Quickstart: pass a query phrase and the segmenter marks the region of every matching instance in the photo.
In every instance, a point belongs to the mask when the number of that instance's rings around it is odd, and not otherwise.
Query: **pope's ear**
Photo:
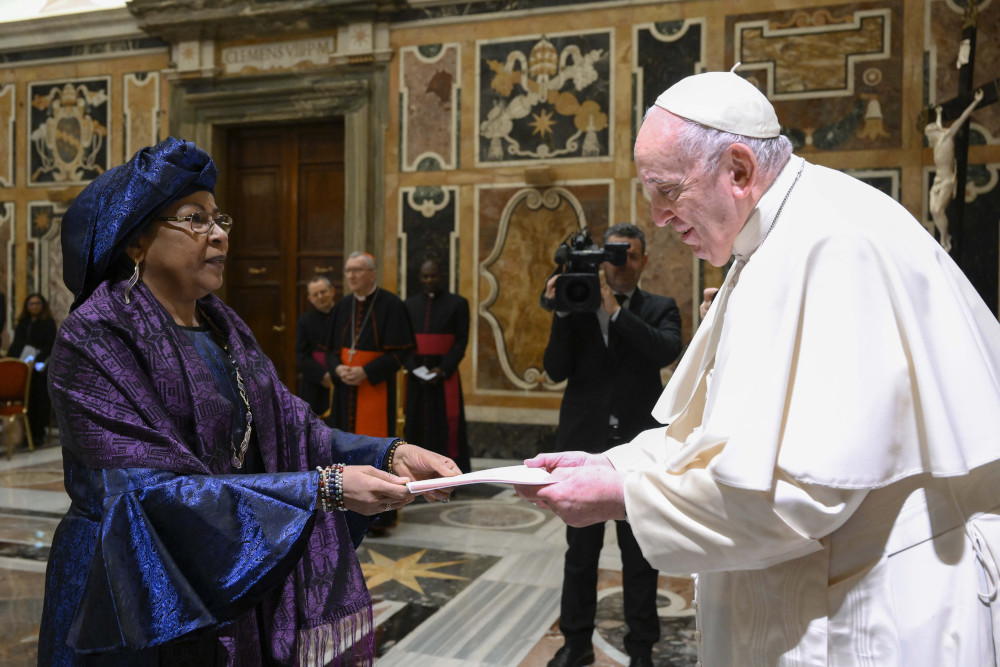
[[[752,150],[744,144],[735,143],[728,148],[729,153],[732,185],[734,192],[737,196],[745,196],[750,194],[751,189],[759,175],[757,159]]]

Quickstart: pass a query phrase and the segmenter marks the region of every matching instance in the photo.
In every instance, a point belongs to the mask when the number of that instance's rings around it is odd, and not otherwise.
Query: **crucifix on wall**
[[[968,151],[969,143],[968,120],[974,110],[996,102],[1000,91],[1000,78],[978,88],[973,87],[978,7],[976,0],[969,0],[966,7],[956,65],[959,72],[957,97],[921,111],[920,121],[929,144],[934,149],[935,177],[930,194],[930,211],[942,245],[951,255],[995,313],[998,305],[997,275],[1000,262],[1000,239],[995,222],[989,225],[977,225],[965,220],[965,197],[968,167]]]

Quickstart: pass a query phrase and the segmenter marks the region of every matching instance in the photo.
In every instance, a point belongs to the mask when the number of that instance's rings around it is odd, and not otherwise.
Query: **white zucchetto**
[[[712,128],[739,135],[756,138],[772,138],[780,135],[780,125],[773,107],[765,95],[755,86],[734,72],[738,64],[729,72],[707,72],[689,76],[674,84],[657,98],[655,105],[681,117]]]

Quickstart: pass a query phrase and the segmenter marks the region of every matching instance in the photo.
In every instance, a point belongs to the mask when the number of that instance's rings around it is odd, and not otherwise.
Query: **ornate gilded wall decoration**
[[[700,18],[666,22],[641,24],[633,26],[633,38],[634,46],[632,50],[633,84],[633,137],[635,136],[647,109],[653,105],[659,94],[684,77],[703,71],[705,58],[704,32],[706,19]]]
[[[450,291],[455,292],[457,287],[459,222],[457,217],[459,190],[457,186],[423,186],[399,188],[399,212],[400,228],[398,233],[400,245],[399,294],[404,299],[419,292],[419,270],[425,258],[438,259],[440,269],[444,274]]]
[[[559,390],[563,385],[554,383],[543,373],[543,354],[548,339],[552,314],[539,307],[538,300],[546,281],[555,269],[554,253],[566,236],[587,226],[597,240],[607,227],[612,203],[611,181],[595,181],[583,183],[567,183],[546,188],[478,186],[476,203],[478,268],[476,278],[477,311],[472,338],[474,342],[473,365],[477,391],[486,394],[522,394],[526,390]]]
[[[899,148],[902,144],[902,4],[898,2],[873,2],[731,16],[727,17],[727,63],[743,62],[739,72],[761,88],[774,104],[784,131],[798,149],[849,150]]]
[[[400,69],[400,170],[404,172],[420,171],[451,170],[459,168],[458,142],[460,110],[459,106],[461,73],[460,60],[461,48],[459,44],[438,44],[402,48],[399,53]]]
[[[123,78],[124,143],[122,161],[126,161],[137,151],[144,147],[156,144],[159,140],[159,115],[161,110],[160,93],[160,74],[156,72],[138,72],[125,74]]]
[[[14,84],[0,85],[0,187],[12,187],[14,183],[14,161],[16,98],[16,89]]]
[[[478,82],[477,110],[479,142],[477,165],[545,160],[574,160],[607,158],[612,153],[611,138],[613,84],[608,56],[614,49],[612,32],[604,31],[566,35],[529,36],[477,42]]]
[[[108,116],[109,112],[110,77],[57,82],[42,82],[29,84],[28,95],[31,102],[28,154],[29,158],[29,185],[54,184],[83,184],[104,172],[109,166]]]

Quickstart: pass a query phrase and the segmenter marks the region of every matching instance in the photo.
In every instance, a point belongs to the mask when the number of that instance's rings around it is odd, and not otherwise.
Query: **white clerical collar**
[[[377,290],[378,286],[376,285],[367,295],[363,296],[356,294],[353,295],[355,299],[359,301],[359,302],[363,302]]]
[[[795,182],[799,171],[803,165],[804,159],[792,156],[775,179],[762,196],[733,243],[732,250],[733,255],[747,260],[759,246],[767,235],[790,189]]]

